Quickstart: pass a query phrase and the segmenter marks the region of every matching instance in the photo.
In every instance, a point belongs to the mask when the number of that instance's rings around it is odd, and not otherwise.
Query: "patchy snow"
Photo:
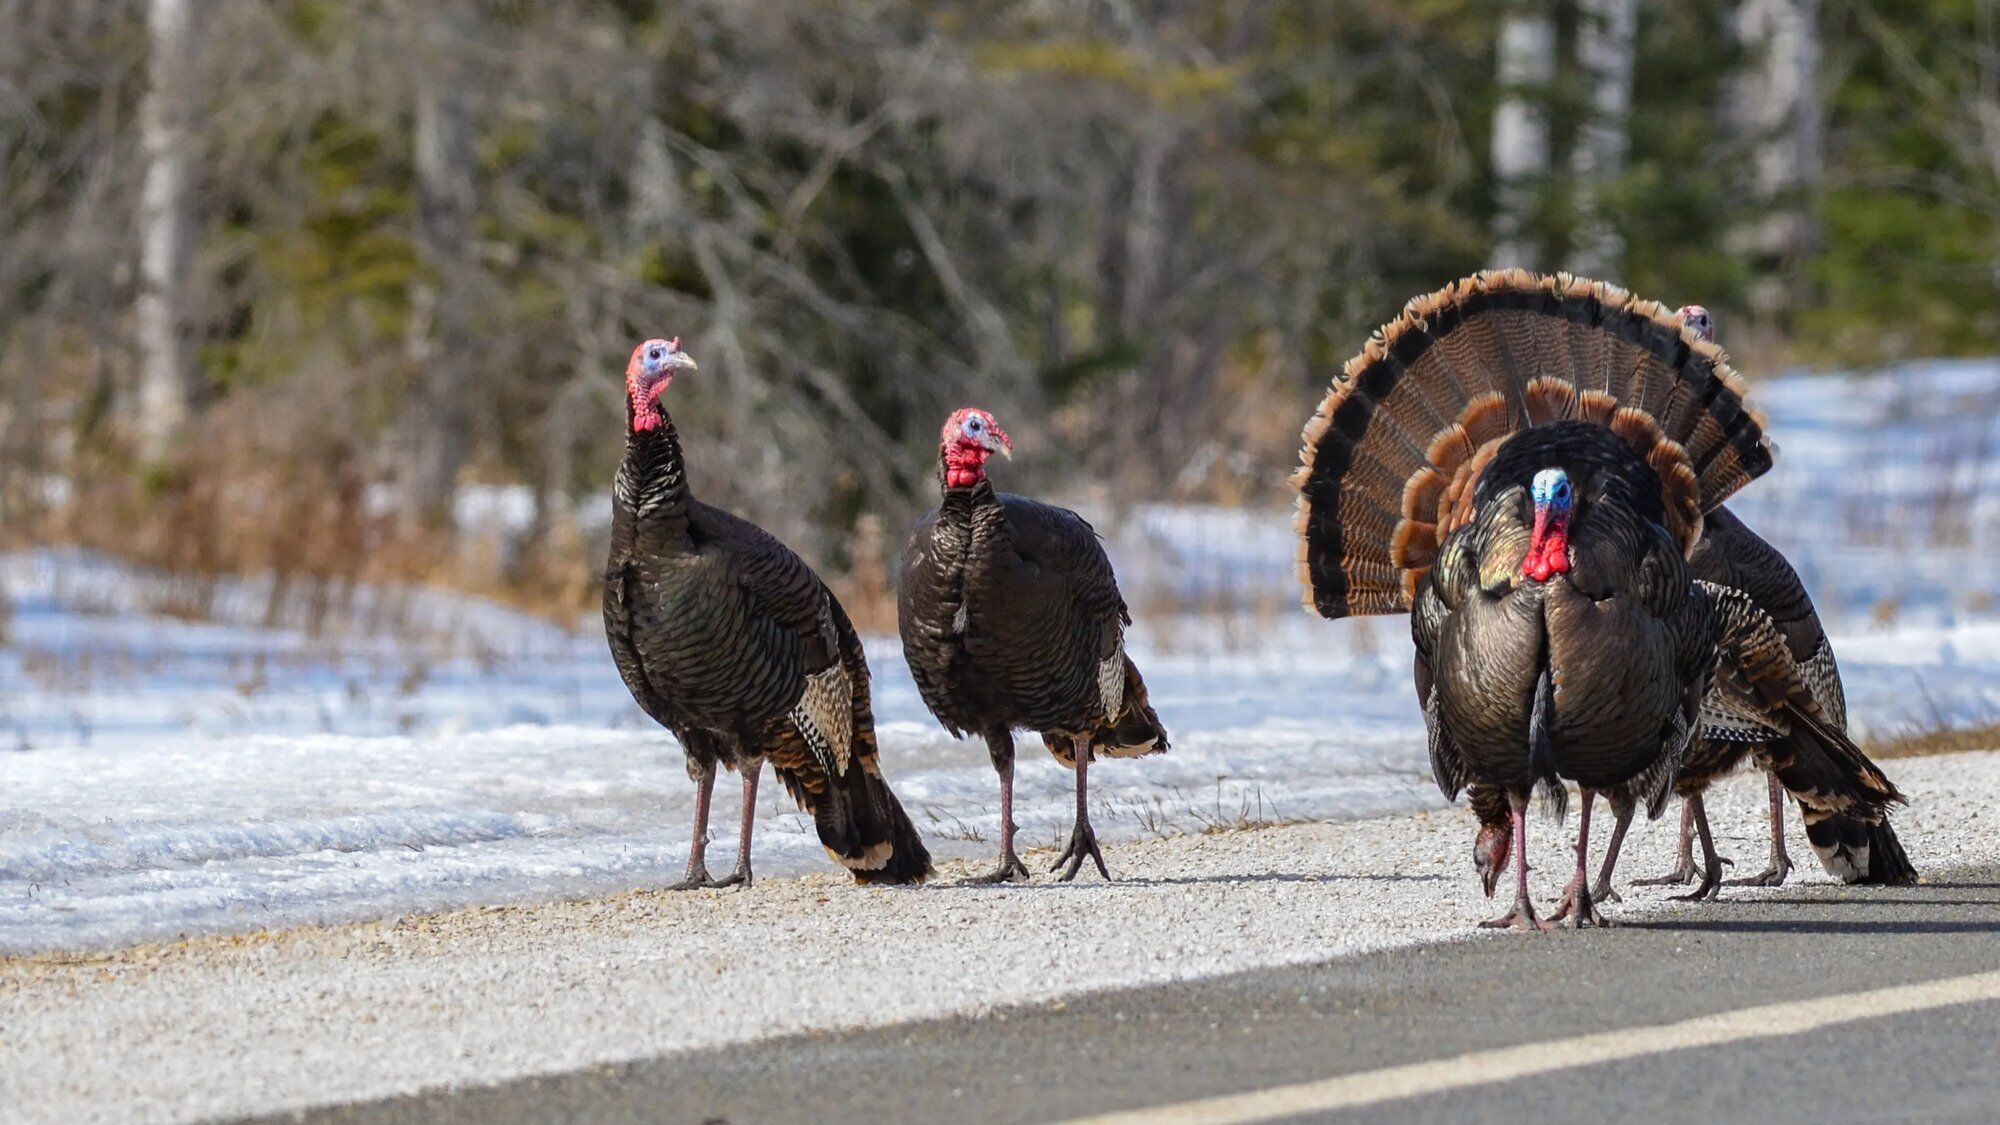
[[[575,635],[468,597],[427,590],[358,589],[331,597],[256,581],[196,584],[68,550],[0,555],[0,584],[12,605],[0,658],[0,951],[101,946],[186,933],[381,916],[458,904],[560,897],[662,883],[684,863],[693,796],[677,747],[632,706],[594,629]],[[1133,647],[1176,742],[1172,754],[1093,769],[1097,825],[1111,841],[1253,821],[1350,819],[1440,805],[1426,765],[1401,618],[1324,623],[1297,609],[1288,511],[1146,506],[1121,521],[1100,518],[1141,621]],[[1780,378],[1757,388],[1781,446],[1780,467],[1733,506],[1796,561],[1832,622],[1857,728],[1871,732],[2000,718],[2000,475],[1991,452],[2000,363],[1922,364],[1879,378]],[[940,855],[985,856],[997,835],[994,782],[982,745],[948,739],[924,711],[892,640],[870,643],[886,771]],[[1030,843],[1054,843],[1068,828],[1071,775],[1022,737],[1016,814]],[[768,876],[826,868],[809,824],[769,785],[759,806],[758,869]],[[720,785],[710,866],[732,863],[735,792]],[[500,523],[519,514],[520,496],[496,491],[476,518]]]

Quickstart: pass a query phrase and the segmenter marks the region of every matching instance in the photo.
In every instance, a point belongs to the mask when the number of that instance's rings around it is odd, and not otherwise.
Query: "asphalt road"
[[[1855,1021],[1849,995],[1923,982],[1947,982],[2000,970],[2000,870],[1961,872],[1915,888],[1798,888],[1761,901],[1710,904],[1671,918],[1630,922],[1610,931],[1501,936],[1075,999],[1066,1003],[856,1033],[786,1038],[551,1077],[310,1112],[303,1120],[334,1123],[573,1121],[1051,1121],[1124,1110],[1153,1110],[1220,1095],[1301,1088],[1298,1099],[1266,1103],[1262,1114],[1304,1120],[1329,1116],[1314,1090],[1340,1075],[1363,1083],[1385,1069],[1446,1059],[1448,1065],[1417,1069],[1413,1090],[1337,1114],[1356,1121],[1796,1121],[1993,1121],[2000,1105],[2000,1000],[1936,1001],[1921,1010]],[[1792,1034],[1740,1033],[1727,1044],[1678,1048],[1649,1029],[1748,1008],[1752,1027],[1768,1006],[1845,1014]],[[1447,1089],[1476,1068],[1459,1057],[1528,1046],[1534,1073]],[[1585,1035],[1645,1028],[1622,1058],[1592,1062]],[[1182,1107],[1189,1120],[1247,1117],[1211,1107]],[[1050,956],[1089,956],[1089,950],[1049,950]]]

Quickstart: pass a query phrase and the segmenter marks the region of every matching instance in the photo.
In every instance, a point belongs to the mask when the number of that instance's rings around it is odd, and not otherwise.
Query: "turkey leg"
[[[1728,881],[1723,885],[1746,886],[1782,886],[1794,865],[1788,855],[1785,840],[1785,815],[1788,794],[1775,774],[1768,775],[1771,829],[1771,846],[1770,861],[1766,870],[1758,875]]]
[[[1013,816],[1014,746],[1011,730],[987,733],[988,748],[1000,781],[1000,815],[1001,853],[997,867],[985,874],[965,880],[966,885],[993,884],[1028,880],[1031,875],[1016,852],[1014,843],[1016,830]]]
[[[1621,803],[1614,799],[1614,811],[1617,817],[1613,833],[1597,881],[1591,889],[1591,897],[1595,903],[1622,902],[1621,898],[1612,887],[1612,875],[1623,843],[1636,811],[1636,803],[1627,799]]]
[[[1702,847],[1703,855],[1703,872],[1700,884],[1690,894],[1673,896],[1677,899],[1685,901],[1715,900],[1721,882],[1721,866],[1728,862],[1717,855],[1713,843],[1702,796],[1698,794],[1687,797]]]
[[[712,881],[709,885],[717,888],[741,885],[747,887],[752,883],[751,853],[756,795],[764,760],[758,756],[742,767],[743,779],[743,802],[738,861],[732,873],[720,880]]]
[[[1624,840],[1636,811],[1635,803],[1612,798],[1613,808],[1616,819],[1612,836],[1596,882],[1590,886],[1588,899],[1594,904],[1623,901],[1612,887],[1612,875]],[[1561,920],[1574,905],[1576,890],[1580,884],[1579,880],[1571,880],[1551,920]]]
[[[1633,886],[1647,886],[1685,885],[1694,881],[1696,874],[1692,853],[1693,841],[1694,806],[1692,797],[1684,797],[1678,840],[1678,862],[1673,870],[1661,877],[1633,880]]]
[[[1076,784],[1076,819],[1070,843],[1051,868],[1051,873],[1067,864],[1060,877],[1061,881],[1073,881],[1085,857],[1091,857],[1104,880],[1110,881],[1110,877],[1088,817],[1087,800],[1087,772],[1092,753],[1089,734],[1073,738]]]
[[[1537,920],[1528,890],[1527,833],[1527,799],[1510,793],[1509,798],[1517,861],[1517,897],[1513,908],[1508,914],[1481,922],[1483,928],[1515,928],[1540,932],[1550,927]]]
[[[715,769],[712,763],[704,763],[700,768],[693,834],[687,866],[682,880],[668,886],[666,890],[688,890],[708,886],[710,877],[705,865],[705,856],[710,808],[715,778]]]
[[[1576,848],[1577,861],[1573,876],[1557,909],[1550,919],[1551,924],[1568,918],[1573,929],[1591,925],[1605,927],[1610,925],[1596,909],[1593,900],[1594,893],[1588,882],[1588,836],[1592,807],[1596,794],[1593,789],[1583,788]]]

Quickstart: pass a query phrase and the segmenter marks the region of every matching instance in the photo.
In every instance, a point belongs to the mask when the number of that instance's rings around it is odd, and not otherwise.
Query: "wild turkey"
[[[1641,885],[1699,884],[1687,899],[1712,899],[1721,885],[1781,885],[1792,865],[1783,840],[1787,791],[1800,803],[1809,839],[1827,871],[1848,883],[1907,884],[1917,876],[1888,821],[1886,807],[1896,798],[1893,787],[1861,752],[1843,739],[1838,747],[1797,746],[1810,732],[1740,714],[1722,687],[1711,691],[1697,735],[1686,750],[1674,790],[1683,798],[1677,867],[1665,877],[1637,881]],[[1723,506],[1710,513],[1688,564],[1698,579],[1741,591],[1770,621],[1784,641],[1793,669],[1821,719],[1837,731],[1845,732],[1845,702],[1833,652],[1803,584],[1784,556]],[[1738,768],[1748,758],[1768,776],[1771,853],[1765,872],[1724,884],[1705,813],[1704,795],[1713,782]],[[1474,862],[1489,895],[1508,861],[1511,831],[1504,795],[1475,785],[1469,800],[1481,823],[1474,847]],[[1597,902],[1617,900],[1610,881],[1630,809],[1614,808],[1619,820],[1592,895]],[[1714,320],[1704,307],[1689,304],[1676,315],[1703,340],[1714,342]],[[1704,842],[1702,865],[1697,870],[1692,851],[1697,829]]]
[[[1130,620],[1109,561],[1090,524],[1071,511],[994,490],[984,466],[995,452],[1011,458],[1011,443],[990,412],[969,408],[955,412],[942,429],[939,454],[942,505],[919,520],[906,546],[898,613],[904,654],[927,707],[954,736],[983,735],[1000,780],[1001,850],[998,866],[977,883],[1027,879],[1028,873],[1015,851],[1012,805],[1015,728],[1038,731],[1052,755],[1075,771],[1076,821],[1068,846],[1052,868],[1071,881],[1087,856],[1110,878],[1087,814],[1088,765],[1096,755],[1131,757],[1165,751],[1169,743],[1137,668],[1124,651],[1123,633]]]
[[[799,806],[811,813],[823,847],[861,883],[916,883],[931,873],[930,858],[914,827],[879,773],[868,673],[859,637],[826,585],[797,555],[755,525],[691,497],[676,429],[659,400],[678,372],[697,368],[677,339],[640,343],[628,364],[627,445],[615,484],[612,544],[604,581],[604,618],[609,645],[621,675],[641,709],[676,735],[685,750],[690,777],[700,786],[686,876],[673,889],[750,883],[755,791],[767,757]],[[733,875],[714,881],[704,865],[708,815],[717,765],[742,772],[744,800],[738,862]]]
[[[1728,882],[1735,885],[1781,886],[1792,867],[1783,836],[1787,792],[1799,802],[1808,837],[1827,872],[1848,883],[1909,884],[1917,877],[1885,813],[1896,791],[1860,750],[1846,746],[1830,755],[1816,747],[1797,749],[1787,723],[1781,728],[1736,713],[1724,699],[1716,699],[1688,752],[1675,788],[1684,800],[1677,867],[1670,875],[1641,884],[1683,884],[1701,879],[1690,899],[1712,898],[1723,881],[1707,827],[1703,796],[1709,786],[1750,758],[1767,773],[1770,823],[1770,861],[1763,873]],[[1699,578],[1742,591],[1770,619],[1782,637],[1794,669],[1822,720],[1845,736],[1846,722],[1844,695],[1834,653],[1803,583],[1784,556],[1723,506],[1711,514],[1689,564]],[[1684,322],[1705,340],[1714,341],[1714,320],[1703,306],[1689,304],[1678,312]],[[1705,844],[1702,870],[1693,865],[1692,839],[1698,827]]]
[[[1683,800],[1677,868],[1662,878],[1636,881],[1641,885],[1700,883],[1685,899],[1713,899],[1723,882],[1703,799],[1709,786],[1751,760],[1770,777],[1771,863],[1765,873],[1730,882],[1739,885],[1780,885],[1791,866],[1783,841],[1786,793],[1799,802],[1809,839],[1828,872],[1848,883],[1907,884],[1917,877],[1886,816],[1889,806],[1902,800],[1893,785],[1846,736],[1844,700],[1831,648],[1798,575],[1780,554],[1723,506],[1708,514],[1688,566],[1697,579],[1738,599],[1728,604],[1745,616],[1743,640],[1722,645],[1717,673],[1673,786]],[[1475,862],[1489,893],[1508,859],[1510,834],[1503,797],[1475,786],[1470,802],[1482,825],[1475,841]],[[1595,902],[1616,901],[1610,881],[1632,810],[1615,802],[1616,829],[1591,894]],[[1693,860],[1693,839],[1699,834],[1704,860],[1698,869]]]
[[[1514,271],[1482,274],[1413,301],[1350,362],[1305,430],[1298,525],[1307,602],[1327,617],[1411,611],[1417,693],[1425,711],[1434,775],[1448,799],[1477,782],[1506,795],[1513,838],[1525,854],[1527,802],[1538,786],[1561,812],[1564,778],[1580,785],[1583,803],[1569,913],[1577,924],[1602,923],[1584,878],[1590,805],[1600,792],[1645,803],[1655,817],[1665,802],[1715,664],[1720,631],[1731,620],[1685,565],[1706,513],[1769,466],[1772,453],[1723,356],[1661,307],[1600,283]],[[1514,910],[1488,924],[1539,928],[1522,863]]]

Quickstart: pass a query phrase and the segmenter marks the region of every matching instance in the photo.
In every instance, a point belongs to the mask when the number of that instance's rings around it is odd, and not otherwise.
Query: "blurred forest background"
[[[0,541],[81,543],[186,574],[447,582],[570,618],[592,602],[604,491],[622,448],[622,368],[637,339],[678,333],[703,367],[671,391],[698,495],[756,518],[833,573],[875,589],[931,488],[937,426],[969,401],[995,409],[1018,443],[1009,483],[1116,508],[1144,500],[1280,505],[1300,427],[1330,372],[1409,296],[1486,265],[1566,268],[1716,311],[1725,343],[1750,370],[2000,351],[2000,3],[1995,0],[948,0],[491,0],[0,0]]]

